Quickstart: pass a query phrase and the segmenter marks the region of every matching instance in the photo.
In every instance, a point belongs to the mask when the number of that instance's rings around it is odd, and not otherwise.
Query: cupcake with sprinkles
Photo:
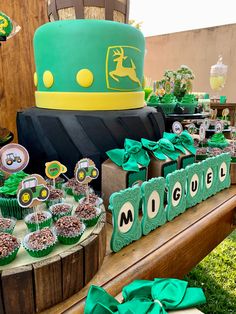
[[[0,217],[0,232],[12,234],[13,231],[15,227],[16,223],[16,219],[12,218],[6,218]]]
[[[52,215],[50,212],[44,211],[39,211],[41,212],[33,213],[32,213],[26,216],[24,220],[30,232],[31,231],[35,231],[38,229],[42,229],[46,227],[50,227],[52,223]]]
[[[73,205],[68,203],[60,203],[58,204],[57,204],[50,206],[49,210],[51,213],[54,221],[56,221],[60,218],[64,216],[70,216],[73,209]]]
[[[33,257],[39,258],[47,255],[51,253],[52,252],[57,240],[56,236],[53,231],[49,228],[43,228],[45,229],[38,230],[34,232],[30,233],[25,236],[23,241],[23,245],[26,251]]]
[[[8,264],[12,262],[16,257],[18,251],[20,247],[20,241],[14,236],[8,233],[0,233],[0,266],[3,266]]]
[[[59,219],[55,224],[55,228],[56,232],[59,242],[63,244],[69,245],[77,243],[80,239],[85,230],[85,226],[79,218],[75,216],[64,216]]]
[[[75,215],[81,219],[87,227],[90,227],[96,225],[101,214],[101,208],[97,207],[96,206],[94,203],[87,202],[85,201],[86,202],[81,202],[78,206],[75,211]]]

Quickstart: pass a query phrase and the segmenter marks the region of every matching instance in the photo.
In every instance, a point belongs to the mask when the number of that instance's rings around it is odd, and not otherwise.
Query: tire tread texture
[[[80,111],[50,110],[33,107],[17,113],[17,126],[19,143],[27,149],[30,155],[30,162],[26,170],[30,173],[34,173],[45,174],[45,163],[52,160],[58,160],[68,167],[67,176],[72,177],[74,172],[74,168],[77,161],[84,157],[92,158],[99,170],[103,161],[107,159],[106,151],[111,149],[123,147],[125,138],[129,138],[140,141],[141,137],[153,140],[157,140],[161,138],[165,128],[165,122],[162,114],[153,108],[145,107],[141,109],[126,110],[120,111]],[[95,188],[100,189],[100,176],[95,182]]]

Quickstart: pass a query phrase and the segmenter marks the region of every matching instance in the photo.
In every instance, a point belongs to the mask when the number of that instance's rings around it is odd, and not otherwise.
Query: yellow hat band
[[[122,110],[135,109],[144,107],[144,92],[142,91],[140,92],[116,92],[112,93],[103,92],[105,93],[97,92],[90,93],[74,92],[35,92],[36,106],[41,108],[63,110],[94,110]]]

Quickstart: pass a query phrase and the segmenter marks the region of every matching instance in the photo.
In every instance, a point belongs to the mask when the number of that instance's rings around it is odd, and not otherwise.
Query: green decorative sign
[[[167,194],[167,207],[166,205],[167,220],[170,221],[177,216],[185,211],[186,207],[186,203],[185,190],[186,185],[187,171],[184,169],[180,169],[182,170],[178,170],[171,174],[168,174],[166,178],[166,186],[168,191]]]
[[[142,211],[143,215],[141,224],[142,226],[142,232],[145,236],[151,231],[155,229],[159,226],[164,225],[166,221],[166,215],[164,205],[165,183],[165,179],[161,177],[157,178],[154,178],[148,181],[143,183],[141,187],[142,193],[143,199],[142,197],[143,202]]]
[[[142,235],[141,224],[139,220],[139,208],[141,196],[141,190],[139,186],[134,186],[133,188],[129,188],[116,193],[113,193],[110,198],[110,203],[109,208],[112,212],[113,218],[113,231],[111,239],[111,250],[115,252],[119,251],[125,246],[129,244],[134,241],[138,240]]]
[[[187,188],[186,203],[186,207],[188,208],[194,206],[202,201],[202,189],[203,171],[203,167],[202,163],[195,163],[197,164],[193,164],[186,167],[187,175]]]
[[[212,157],[202,161],[203,169],[203,191],[202,189],[203,200],[204,200],[213,195],[216,194],[217,190],[217,182],[218,184],[217,176],[217,159],[216,157]]]
[[[230,169],[231,157],[229,153],[225,153],[215,157],[217,162],[217,175],[218,173],[217,179],[218,181],[216,185],[217,191],[218,192],[224,189],[229,187],[231,183],[230,174]]]

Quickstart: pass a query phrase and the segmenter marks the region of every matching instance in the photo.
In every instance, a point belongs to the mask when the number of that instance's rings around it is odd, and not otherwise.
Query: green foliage
[[[236,231],[235,231],[216,248],[189,273],[185,278],[190,284],[190,286],[197,286],[203,288],[205,294],[207,299],[207,304],[197,307],[205,314],[236,314],[236,282],[235,284],[236,276]]]

